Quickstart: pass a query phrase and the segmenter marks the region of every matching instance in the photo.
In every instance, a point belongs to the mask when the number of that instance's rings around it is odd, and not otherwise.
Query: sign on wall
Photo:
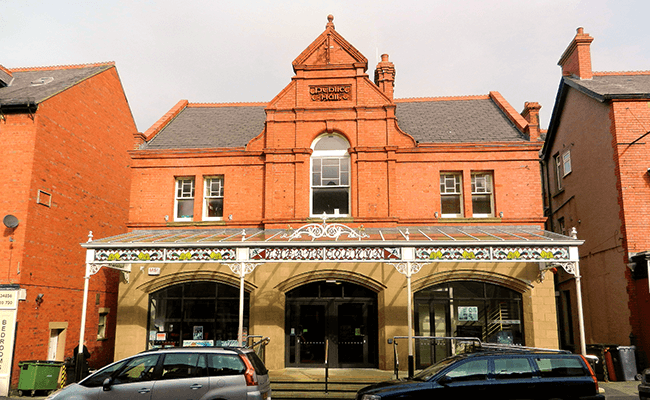
[[[334,101],[350,100],[352,87],[351,85],[320,85],[318,86],[310,86],[309,92],[311,97],[311,101],[317,101],[321,102]]]
[[[18,298],[18,290],[2,290],[0,287],[0,396],[8,396],[10,385],[11,368],[13,359],[13,353],[17,312]]]

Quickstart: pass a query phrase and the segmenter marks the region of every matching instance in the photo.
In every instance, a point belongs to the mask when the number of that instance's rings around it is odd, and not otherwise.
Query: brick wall
[[[25,141],[23,152],[10,154],[11,165],[22,165],[23,171],[16,171],[16,179],[20,180],[10,202],[20,215],[21,225],[15,230],[21,240],[14,250],[11,268],[6,275],[10,282],[18,284],[27,291],[27,300],[19,303],[18,326],[12,383],[18,384],[17,361],[48,358],[49,322],[67,322],[65,357],[71,356],[79,337],[85,266],[85,251],[79,243],[87,241],[89,230],[97,237],[111,236],[126,231],[130,184],[129,158],[127,152],[131,147],[136,128],[115,68],[111,68],[41,103],[33,121],[25,115],[11,115],[1,129],[3,139],[14,136]],[[92,355],[90,367],[100,367],[112,361],[119,274],[115,271],[103,270],[90,278],[90,293],[85,335]],[[97,341],[97,324],[99,308],[109,308],[107,340]],[[51,195],[51,205],[36,204],[39,190]],[[20,131],[26,126],[31,126],[33,138]],[[39,293],[44,294],[42,305],[36,305],[35,299]]]

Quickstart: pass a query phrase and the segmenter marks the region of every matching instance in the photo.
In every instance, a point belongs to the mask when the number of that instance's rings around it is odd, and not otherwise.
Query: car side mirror
[[[112,380],[110,377],[104,380],[102,385],[103,387],[103,391],[109,391],[111,390]]]
[[[438,380],[438,383],[442,385],[446,385],[452,382],[452,378],[448,376],[444,376]]]

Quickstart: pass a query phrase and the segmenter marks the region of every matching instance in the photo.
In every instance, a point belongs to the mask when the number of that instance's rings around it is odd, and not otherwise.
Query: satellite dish
[[[3,222],[6,227],[11,229],[16,228],[19,224],[19,220],[13,215],[8,214],[3,218]]]

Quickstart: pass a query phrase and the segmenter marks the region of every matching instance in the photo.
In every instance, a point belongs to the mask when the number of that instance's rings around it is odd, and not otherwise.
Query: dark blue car
[[[604,394],[600,394],[595,375],[584,357],[570,353],[543,351],[481,351],[474,353],[467,353],[448,358],[422,371],[409,379],[388,381],[372,385],[362,389],[357,394],[357,400],[406,399],[418,399],[429,398],[438,400],[449,399],[483,398],[488,399],[594,399],[605,400]]]

